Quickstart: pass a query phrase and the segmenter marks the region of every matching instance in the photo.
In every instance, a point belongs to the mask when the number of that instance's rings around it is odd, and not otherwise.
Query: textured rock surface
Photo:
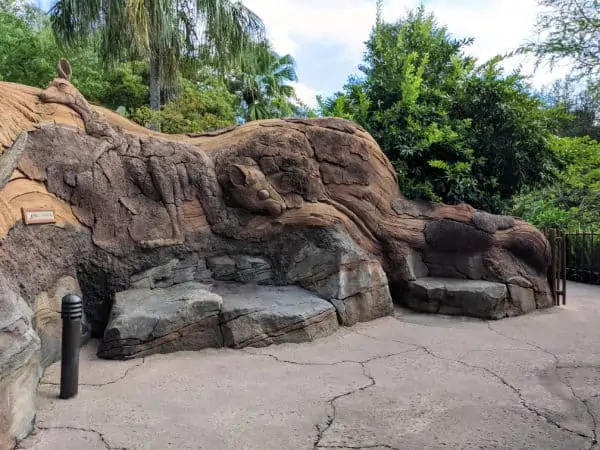
[[[15,441],[25,438],[33,428],[35,415],[35,392],[41,374],[40,357],[40,340],[30,324],[33,313],[21,297],[16,294],[3,277],[0,277],[0,291],[1,295],[0,306],[0,450],[13,449]]]
[[[292,286],[271,287],[234,284],[219,284],[212,289],[223,297],[223,307],[221,313],[221,319],[225,345],[237,348],[249,346],[257,347],[288,342],[296,343],[309,341],[332,334],[339,327],[335,309],[330,303],[303,289]]]
[[[184,282],[209,283],[215,280],[277,285],[297,285],[332,303],[343,326],[391,314],[392,304],[388,284],[402,287],[426,275],[484,280],[501,284],[508,290],[501,313],[513,315],[552,304],[546,274],[550,256],[549,246],[542,233],[523,221],[480,212],[467,205],[447,205],[409,201],[401,195],[395,170],[372,137],[358,125],[345,120],[329,118],[260,121],[205,134],[191,136],[154,133],[104,109],[91,106],[69,81],[70,68],[61,62],[59,77],[43,90],[0,81],[0,238],[0,270],[35,313],[32,320],[42,337],[41,359],[45,365],[56,359],[60,327],[56,321],[56,304],[61,292],[81,288],[85,301],[84,307],[93,335],[104,335],[116,293],[132,289],[165,289]],[[148,328],[131,333],[134,345],[161,345],[161,351],[178,348],[176,340],[203,339],[169,331],[169,343],[156,341]],[[26,226],[20,221],[23,207],[53,209],[56,221],[51,224]],[[317,335],[317,325],[307,334]]]
[[[86,311],[96,336],[104,331],[114,294],[134,286],[150,288],[187,281],[221,280],[256,283],[297,284],[334,303],[341,324],[349,325],[391,313],[387,284],[413,281],[425,275],[480,279],[507,284],[508,278],[521,277],[530,282],[537,309],[549,305],[549,290],[545,272],[550,257],[548,243],[539,231],[518,219],[487,214],[465,205],[452,206],[405,200],[399,191],[395,171],[371,136],[355,123],[334,118],[260,121],[211,133],[189,136],[156,134],[101,108],[92,107],[69,82],[70,70],[63,62],[58,77],[44,91],[3,82],[1,87],[11,95],[2,115],[0,139],[5,151],[0,158],[0,181],[6,184],[0,196],[7,204],[3,236],[8,234],[7,247],[39,242],[42,235],[68,235],[75,244],[64,245],[45,262],[37,261],[40,275],[20,274],[14,264],[3,265],[10,278],[18,282],[28,303],[64,276],[76,276],[86,298]],[[17,215],[22,198],[29,198],[27,206],[49,205],[60,212],[55,224],[20,230]],[[69,266],[55,262],[56,255],[76,252],[80,258]],[[8,251],[0,251],[0,259],[21,259]],[[513,314],[524,309],[515,304]]]
[[[409,283],[409,293],[401,300],[404,305],[417,310],[434,313],[467,315],[489,319],[498,319],[509,315],[507,308],[508,291],[505,284],[476,280],[463,280],[443,278],[423,278]]]
[[[60,314],[62,297],[68,294],[82,295],[78,282],[73,276],[64,276],[59,279],[56,284],[46,291],[42,291],[35,297],[33,305],[34,328],[40,338],[41,342],[42,366],[46,367],[52,363],[60,359],[61,347],[62,320]],[[87,322],[84,315],[82,322],[82,336],[85,338],[88,332]]]
[[[222,336],[219,326],[219,315],[223,299],[218,295],[207,290],[205,285],[193,281],[166,288],[146,289],[139,288],[117,293],[102,345],[99,350],[99,356],[107,358],[128,358],[136,356],[143,356],[153,353],[164,353],[181,350],[198,350],[209,347],[220,347],[222,343]]]
[[[154,353],[165,353],[182,350],[199,350],[205,348],[227,346],[238,348],[249,346],[263,346],[276,343],[309,341],[333,333],[338,327],[336,311],[332,304],[301,288],[293,286],[264,286],[234,283],[211,283],[186,282],[171,287],[150,289],[139,288],[117,293],[110,319],[98,355],[103,358],[125,359],[144,356]]]

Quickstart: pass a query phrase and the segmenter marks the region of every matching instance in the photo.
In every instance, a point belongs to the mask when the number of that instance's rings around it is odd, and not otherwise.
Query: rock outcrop
[[[57,78],[44,90],[0,81],[0,120],[0,273],[34,312],[31,322],[42,343],[22,318],[3,323],[2,348],[26,348],[15,361],[4,350],[0,359],[1,399],[35,380],[33,365],[47,365],[58,358],[60,329],[57,306],[63,292],[82,290],[89,327],[95,335],[104,338],[101,356],[124,358],[158,351],[226,345],[236,347],[312,339],[330,333],[335,327],[377,318],[392,313],[392,299],[419,309],[501,318],[552,305],[546,271],[551,253],[544,235],[527,223],[511,217],[494,216],[465,205],[448,205],[409,201],[401,195],[395,170],[372,137],[356,123],[332,118],[260,121],[200,135],[168,135],[149,131],[105,109],[90,105],[69,81],[70,67],[62,60]],[[21,437],[30,413],[18,418],[11,414],[0,417],[1,442]],[[23,224],[23,208],[51,211],[55,220],[39,225]],[[463,279],[436,287],[425,277]],[[1,309],[13,301],[9,290],[0,297]],[[222,287],[224,282],[248,284],[245,288]],[[486,295],[471,294],[476,283]]]
[[[505,284],[478,280],[467,280],[436,278],[422,278],[410,283],[410,292],[406,297],[406,304],[413,309],[426,312],[451,315],[458,314],[466,315],[488,319],[497,319],[506,315],[505,305],[508,295],[508,290]]]
[[[332,304],[309,292],[294,286],[267,286],[233,283],[200,283],[191,281],[164,288],[137,288],[117,293],[103,341],[98,353],[103,358],[123,359],[182,350],[196,350],[225,346],[237,348],[287,342],[302,342],[329,335],[339,327],[336,311]]]
[[[32,431],[35,415],[35,396],[38,383],[41,376],[40,353],[40,340],[31,325],[33,312],[26,303],[12,288],[0,274],[0,291],[2,295],[0,303],[0,450],[12,449],[16,441],[24,438]]]

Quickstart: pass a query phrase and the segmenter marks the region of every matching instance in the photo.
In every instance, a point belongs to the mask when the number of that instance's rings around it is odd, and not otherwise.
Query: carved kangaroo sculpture
[[[127,142],[122,133],[111,126],[105,116],[96,111],[70,82],[72,72],[70,64],[67,60],[61,58],[58,64],[58,77],[53,80],[48,87],[40,93],[39,97],[43,102],[63,104],[70,107],[80,115],[84,123],[86,131],[89,135],[103,140],[105,144],[95,152],[96,159],[110,149],[126,146]],[[159,158],[150,158],[149,163],[149,170],[154,182],[154,186],[166,208],[171,220],[173,233],[172,238],[162,238],[154,240],[140,242],[140,245],[151,248],[159,246],[177,245],[183,243],[183,236],[180,226],[181,215],[174,195],[177,173],[171,173],[171,177],[166,177],[164,173],[169,173],[170,167],[162,165],[163,159]],[[142,184],[142,180],[138,180],[138,184]]]

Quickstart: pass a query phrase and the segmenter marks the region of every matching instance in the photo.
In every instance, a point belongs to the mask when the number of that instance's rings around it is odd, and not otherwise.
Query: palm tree
[[[209,57],[222,70],[238,64],[247,49],[254,43],[264,40],[265,28],[261,19],[238,0],[58,0],[50,11],[52,26],[58,40],[67,47],[75,46],[92,38],[96,39],[101,59],[108,64],[130,58],[143,58],[150,62],[150,105],[155,111],[160,108],[162,89],[172,88],[176,84],[178,70],[183,60],[196,60],[202,56]]]
[[[241,99],[246,121],[289,116],[294,114],[298,104],[294,88],[287,83],[297,81],[296,66],[295,61],[291,55],[280,56],[273,50],[268,42],[262,42],[254,46],[251,51],[247,52],[239,68],[230,78],[229,82],[230,90],[237,94]]]

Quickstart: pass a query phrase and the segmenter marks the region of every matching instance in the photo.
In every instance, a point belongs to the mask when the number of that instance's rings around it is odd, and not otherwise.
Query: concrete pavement
[[[94,342],[87,346],[82,354],[79,396],[67,401],[58,399],[59,365],[49,367],[40,386],[36,433],[16,448],[42,450],[274,449],[484,449],[589,449],[598,447],[597,436],[600,431],[600,287],[569,283],[568,306],[495,322],[453,317],[431,316],[398,310],[394,316],[344,329],[332,336],[308,344],[287,344],[259,349],[234,350],[228,349],[176,353],[123,362],[96,359]]]

